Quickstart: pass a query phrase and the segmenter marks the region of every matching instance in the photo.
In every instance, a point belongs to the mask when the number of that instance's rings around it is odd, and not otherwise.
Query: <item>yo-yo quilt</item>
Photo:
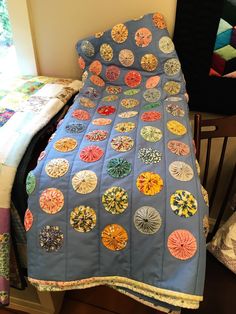
[[[83,70],[84,85],[50,143],[42,153],[37,167],[28,175],[27,182],[29,205],[25,218],[28,242],[28,273],[30,282],[40,290],[51,291],[86,288],[101,285],[108,285],[143,303],[170,313],[177,312],[181,307],[197,308],[202,298],[205,267],[205,237],[208,229],[207,216],[207,194],[200,184],[188,116],[187,96],[181,66],[161,13],[146,15],[137,19],[115,25],[112,29],[79,41],[76,46],[79,56],[79,63]]]

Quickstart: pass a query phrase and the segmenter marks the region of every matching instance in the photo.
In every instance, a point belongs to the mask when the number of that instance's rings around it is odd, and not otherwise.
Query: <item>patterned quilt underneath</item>
[[[79,63],[83,69],[84,86],[54,137],[41,155],[37,167],[28,175],[27,186],[29,205],[25,218],[28,242],[28,272],[30,282],[41,290],[50,291],[85,288],[103,284],[108,285],[150,306],[170,312],[178,311],[180,307],[197,308],[202,297],[205,267],[205,237],[208,226],[207,194],[200,184],[188,116],[187,96],[181,66],[161,13],[146,15],[135,20],[115,25],[111,30],[99,33],[78,42]]]
[[[69,98],[79,90],[80,82],[77,80],[54,78],[39,76],[36,77],[32,76],[13,78],[5,77],[0,76],[0,81],[0,305],[7,305],[9,302],[9,281],[10,275],[9,271],[10,217],[11,192],[17,168],[28,145],[35,134],[50,121],[53,116],[62,108]],[[12,223],[13,228],[20,230],[21,226],[17,227],[18,222],[16,218]],[[11,213],[13,217],[17,217],[17,213],[13,208]],[[19,242],[22,240],[18,237]]]

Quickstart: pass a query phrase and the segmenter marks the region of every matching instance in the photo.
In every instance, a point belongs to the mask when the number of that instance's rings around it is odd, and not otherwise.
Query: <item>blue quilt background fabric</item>
[[[76,47],[79,55],[79,63],[83,70],[84,85],[57,131],[40,157],[37,167],[27,176],[27,188],[29,199],[29,207],[25,216],[28,245],[28,273],[30,282],[41,290],[56,290],[79,289],[104,284],[109,285],[148,305],[171,312],[182,307],[197,308],[202,298],[205,268],[205,238],[208,226],[207,193],[200,184],[188,116],[187,94],[179,61],[161,13],[154,13],[123,23],[115,25],[112,29],[79,41]]]

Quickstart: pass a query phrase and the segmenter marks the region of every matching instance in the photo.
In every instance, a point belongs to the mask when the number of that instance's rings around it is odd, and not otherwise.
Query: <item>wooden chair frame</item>
[[[220,179],[224,163],[225,158],[225,154],[229,137],[236,137],[236,115],[220,118],[203,120],[200,114],[195,114],[194,119],[194,139],[196,147],[196,157],[198,161],[200,156],[201,148],[201,140],[206,139],[207,141],[207,149],[206,153],[205,166],[203,172],[203,177],[202,184],[206,188],[209,171],[209,167],[211,154],[212,143],[212,139],[217,138],[223,138],[223,144],[221,150],[220,157],[216,174],[215,179],[209,201],[209,212],[211,213],[212,206],[214,203],[219,184]],[[236,178],[236,154],[234,155],[235,161],[234,168],[231,175],[227,189],[222,202],[212,231],[209,236],[209,240],[214,236],[220,224],[230,195],[232,191],[233,184]],[[204,128],[209,127],[206,129]]]

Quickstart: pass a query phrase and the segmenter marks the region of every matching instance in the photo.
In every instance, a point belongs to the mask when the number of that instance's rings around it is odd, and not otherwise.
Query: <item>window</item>
[[[11,24],[10,24],[8,12],[5,0],[0,0],[0,74],[15,75],[19,73],[19,69],[18,67],[15,48],[13,43],[12,32]]]

